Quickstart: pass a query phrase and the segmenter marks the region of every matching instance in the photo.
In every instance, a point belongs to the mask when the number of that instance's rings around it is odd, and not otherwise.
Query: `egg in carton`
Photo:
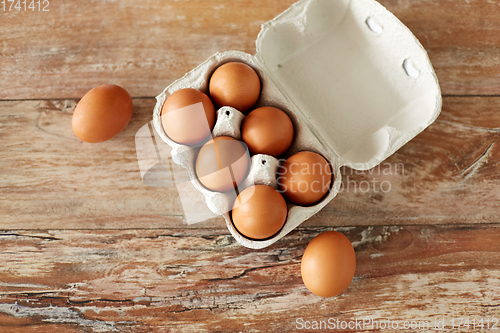
[[[170,85],[158,96],[153,115],[153,125],[160,138],[171,147],[174,162],[186,169],[192,186],[203,194],[210,212],[224,216],[229,231],[241,245],[255,249],[267,247],[280,239],[324,207],[337,195],[341,187],[341,167],[346,166],[358,170],[367,170],[376,166],[431,124],[440,113],[442,101],[438,81],[426,52],[411,32],[394,16],[375,0],[301,0],[272,20],[263,25],[256,42],[256,55],[235,51],[217,53]],[[220,65],[233,61],[242,62],[252,67],[260,77],[262,88],[260,98],[254,107],[273,106],[285,111],[294,125],[294,139],[284,158],[304,150],[318,153],[327,159],[332,169],[333,179],[330,191],[321,201],[312,206],[304,207],[287,202],[288,213],[286,222],[277,234],[266,240],[252,240],[241,235],[235,228],[230,217],[230,211],[236,196],[236,191],[221,193],[208,190],[198,180],[195,173],[195,162],[198,149],[176,143],[167,136],[162,128],[161,111],[166,99],[174,92],[184,88],[195,88],[209,95],[208,86],[211,75]],[[239,190],[254,184],[264,184],[277,188],[276,176],[280,161],[269,155],[253,155],[248,176],[239,186]],[[245,115],[232,107],[222,107],[217,112],[217,118],[211,137],[228,136],[241,141],[241,126]]]

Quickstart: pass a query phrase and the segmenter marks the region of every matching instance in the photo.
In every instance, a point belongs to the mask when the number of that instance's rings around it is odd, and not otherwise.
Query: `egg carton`
[[[204,62],[170,85],[158,96],[153,115],[153,125],[160,138],[171,147],[174,162],[186,169],[192,186],[203,195],[210,212],[224,216],[229,231],[241,245],[255,249],[267,247],[280,239],[324,207],[338,194],[341,186],[341,167],[346,166],[358,170],[367,170],[376,166],[431,124],[440,113],[442,101],[438,81],[426,52],[408,28],[375,0],[301,0],[272,20],[263,25],[256,41],[257,54],[253,55],[238,51],[228,51],[214,54]],[[173,92],[185,88],[198,89],[209,95],[208,86],[211,75],[220,65],[232,61],[245,62],[259,74],[262,86],[261,95],[255,107],[274,106],[286,112],[294,125],[295,136],[290,149],[281,157],[286,158],[300,151],[306,150],[321,154],[331,165],[334,177],[330,192],[314,206],[303,207],[287,202],[288,210],[287,220],[278,234],[267,240],[251,240],[241,235],[235,228],[229,216],[237,192],[218,193],[207,190],[197,179],[194,168],[198,148],[188,147],[172,141],[162,129],[161,110],[165,101]],[[264,184],[277,188],[276,173],[281,162],[272,156],[253,155],[249,175],[238,189],[254,184]],[[227,136],[241,140],[240,128],[245,115],[232,107],[222,107],[217,112],[217,120],[212,133],[212,137]]]

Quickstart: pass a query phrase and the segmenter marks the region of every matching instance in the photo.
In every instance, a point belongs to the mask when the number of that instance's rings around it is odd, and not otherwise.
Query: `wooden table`
[[[136,157],[134,137],[138,129],[151,120],[154,98],[161,90],[215,52],[233,49],[254,53],[259,26],[289,7],[295,0],[265,1],[196,0],[182,1],[102,1],[50,0],[49,12],[0,12],[0,298],[0,332],[290,332],[319,325],[367,320],[383,331],[385,321],[393,331],[401,331],[405,322],[415,331],[433,331],[443,323],[446,332],[464,331],[467,318],[470,331],[487,331],[487,325],[500,328],[500,143],[500,2],[495,0],[384,0],[380,1],[413,31],[431,56],[443,93],[443,111],[435,123],[383,163],[384,169],[402,165],[387,175],[377,169],[360,173],[344,169],[344,182],[391,180],[391,191],[353,189],[339,194],[326,208],[273,246],[259,251],[240,247],[229,234],[221,217],[195,225],[184,224],[181,203],[175,188],[153,188],[142,184]],[[334,229],[345,233],[355,246],[357,261],[356,276],[347,290],[338,297],[325,299],[312,295],[303,285],[300,274],[301,255],[309,241],[320,232]],[[78,99],[92,87],[105,83],[120,84],[133,95],[134,113],[129,126],[113,140],[96,145],[81,143],[71,131],[71,116]],[[352,331],[377,331],[369,325]]]

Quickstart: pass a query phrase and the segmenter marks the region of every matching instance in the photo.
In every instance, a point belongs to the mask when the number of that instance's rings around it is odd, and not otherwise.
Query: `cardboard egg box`
[[[346,166],[358,170],[367,170],[376,166],[431,124],[440,113],[442,101],[438,81],[426,52],[411,32],[394,16],[374,0],[303,0],[296,3],[277,17],[263,25],[256,41],[256,55],[235,51],[217,53],[170,85],[158,96],[153,115],[153,124],[161,139],[171,147],[174,162],[187,169],[192,185],[204,195],[206,203],[211,211],[224,217],[229,231],[240,244],[250,248],[264,248],[279,240],[330,202],[339,192],[341,185],[341,167]],[[285,159],[300,151],[306,150],[319,153],[329,161],[334,177],[330,192],[317,204],[307,207],[298,206],[287,202],[288,212],[286,223],[278,234],[267,240],[251,240],[241,235],[234,227],[229,213],[237,192],[218,193],[208,190],[197,180],[194,167],[198,149],[181,145],[169,139],[162,128],[161,110],[165,101],[173,92],[185,88],[199,89],[209,95],[208,85],[211,74],[221,65],[231,61],[243,62],[254,68],[260,77],[262,86],[261,96],[254,108],[262,106],[275,106],[286,112],[293,122],[295,134],[291,147],[281,158]],[[248,177],[239,187],[240,192],[247,185],[264,184],[276,187],[276,174],[280,161],[268,155],[253,155]],[[230,107],[222,107],[217,112],[217,119],[211,137],[230,136],[241,141],[240,128],[245,115]]]

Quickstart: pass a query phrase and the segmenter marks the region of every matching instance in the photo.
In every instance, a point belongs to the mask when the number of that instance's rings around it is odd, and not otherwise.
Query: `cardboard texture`
[[[172,147],[173,161],[187,169],[192,185],[204,195],[208,208],[215,214],[223,215],[230,232],[240,244],[250,248],[263,248],[277,241],[320,210],[338,194],[341,184],[340,167],[347,166],[357,170],[366,170],[375,167],[432,123],[441,111],[441,94],[436,76],[426,52],[411,32],[395,17],[374,0],[301,0],[274,19],[263,25],[256,42],[257,52],[255,56],[237,51],[217,53],[170,85],[158,96],[153,115],[153,125],[161,139]],[[160,116],[162,106],[169,95],[182,88],[196,88],[208,94],[208,83],[211,75],[216,68],[229,61],[240,61],[252,66],[261,77],[262,89],[261,96],[255,107],[272,106],[280,108],[290,116],[295,130],[295,137],[289,150],[283,155],[284,159],[302,150],[317,152],[325,157],[333,168],[334,180],[331,190],[325,198],[314,206],[303,207],[288,203],[288,216],[285,225],[277,235],[267,240],[251,240],[240,235],[231,222],[229,211],[237,192],[219,193],[209,191],[195,178],[194,165],[199,147],[187,147],[174,142],[163,132]],[[240,191],[252,183],[269,185],[276,188],[276,173],[280,161],[268,155],[254,155],[251,161],[251,169],[247,178],[239,187]],[[229,136],[241,140],[240,128],[245,116],[235,108],[223,107],[217,111],[217,121],[211,136]]]

